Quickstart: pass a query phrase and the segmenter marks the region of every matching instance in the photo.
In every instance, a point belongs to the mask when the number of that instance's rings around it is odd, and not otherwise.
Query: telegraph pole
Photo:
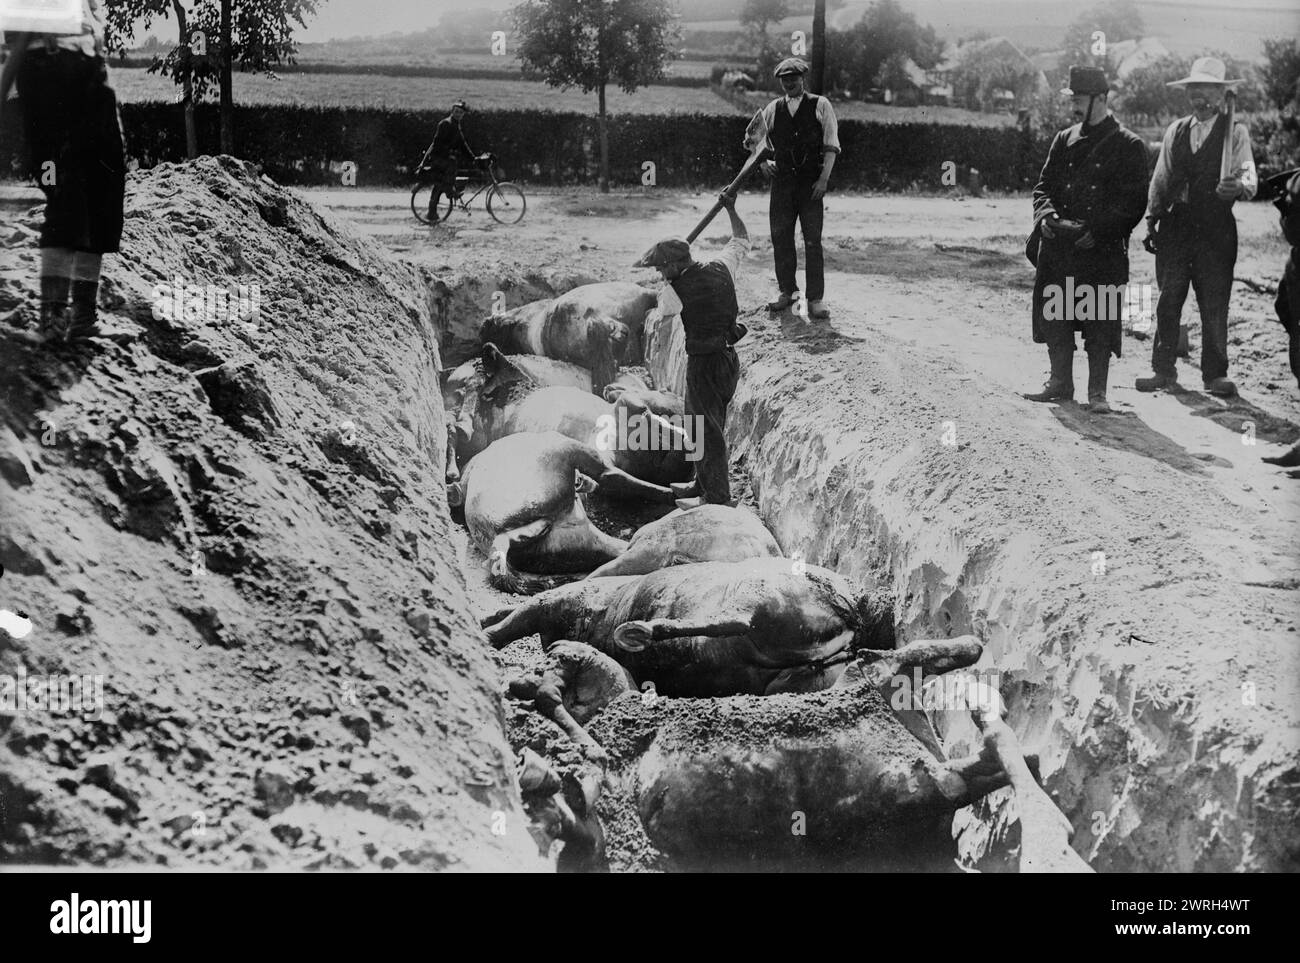
[[[813,26],[813,45],[811,63],[810,91],[817,94],[824,94],[826,17],[826,0],[815,0]]]

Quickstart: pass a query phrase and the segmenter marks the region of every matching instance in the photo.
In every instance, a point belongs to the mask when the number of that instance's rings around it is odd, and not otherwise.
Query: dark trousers
[[[433,191],[430,198],[428,213],[428,220],[433,221],[438,217],[437,208],[438,204],[444,194],[454,197],[454,192],[457,169],[457,163],[454,157],[435,157],[428,158],[426,165],[428,171],[427,176],[433,185]]]
[[[1300,385],[1300,266],[1298,266],[1298,254],[1300,248],[1293,248],[1285,268],[1283,277],[1279,283],[1275,304],[1276,313],[1288,336],[1289,361],[1292,372]]]
[[[22,108],[29,169],[47,198],[39,246],[56,247],[101,254],[118,252],[124,223],[125,155],[116,96],[106,81],[105,61],[72,51],[47,52],[42,48],[28,51],[16,78]]]
[[[725,433],[727,409],[738,383],[739,361],[734,348],[728,347],[717,352],[687,356],[685,413],[688,418],[702,417],[702,456],[696,463],[696,479],[704,502],[716,504],[730,503],[729,462]]]
[[[772,181],[769,213],[770,231],[773,248],[777,283],[780,293],[791,294],[799,288],[796,279],[797,259],[794,235],[795,222],[799,222],[805,245],[806,296],[811,302],[824,297],[824,267],[821,241],[824,215],[823,200],[811,198],[815,179],[776,176]]]
[[[1152,368],[1157,374],[1171,376],[1176,374],[1176,355],[1182,311],[1190,287],[1195,292],[1202,325],[1201,371],[1204,383],[1226,376],[1228,371],[1227,340],[1228,311],[1237,251],[1236,221],[1231,215],[1208,222],[1199,222],[1185,215],[1170,214],[1161,221],[1157,237],[1156,278],[1160,291],[1156,309],[1157,329],[1152,352]]]

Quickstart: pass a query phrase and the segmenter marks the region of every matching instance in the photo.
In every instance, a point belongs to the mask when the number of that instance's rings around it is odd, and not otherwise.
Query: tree
[[[1116,108],[1126,116],[1143,115],[1158,123],[1163,123],[1188,112],[1188,104],[1181,88],[1168,87],[1167,83],[1187,76],[1196,56],[1215,56],[1224,61],[1229,78],[1243,78],[1246,82],[1235,87],[1238,111],[1255,112],[1264,106],[1265,98],[1251,65],[1237,61],[1220,52],[1206,52],[1189,57],[1166,56],[1129,74],[1116,98]]]
[[[1105,51],[1108,44],[1142,37],[1145,27],[1143,19],[1133,0],[1111,0],[1091,8],[1078,17],[1068,28],[1063,41],[1064,50],[1060,63],[1062,69],[1077,65],[1109,66]]]
[[[663,77],[666,64],[675,57],[681,34],[678,18],[667,0],[527,0],[513,9],[519,59],[526,74],[540,74],[548,84],[565,89],[576,85],[585,93],[597,92],[598,101],[600,166],[600,192],[609,193],[609,170],[606,89],[611,82],[627,93]]]
[[[987,109],[993,106],[995,90],[1002,89],[1016,91],[1019,100],[1028,100],[1032,91],[1031,85],[1036,73],[1020,51],[1004,37],[964,44],[957,52],[957,64],[953,79],[954,94],[960,102],[973,109]]]
[[[768,27],[790,15],[788,3],[784,0],[746,0],[739,21],[748,34],[748,50],[752,52],[755,59],[754,72],[756,84],[764,90],[773,86],[773,70],[785,56],[773,43],[768,34]],[[741,56],[746,52],[742,44]]]
[[[897,93],[905,90],[911,86],[912,82],[907,69],[908,56],[900,51],[889,56],[882,65],[877,76],[877,86],[891,90]]]
[[[871,4],[863,18],[847,31],[829,31],[827,39],[827,61],[836,65],[837,76],[850,89],[863,91],[874,85],[881,67],[890,56],[897,53],[909,58],[924,69],[934,68],[942,55],[943,45],[930,25],[923,26],[895,0],[879,0]]]
[[[1265,40],[1264,45],[1266,63],[1260,70],[1260,80],[1266,96],[1279,110],[1289,106],[1300,107],[1300,42],[1293,38]]]
[[[741,25],[753,33],[762,46],[768,46],[767,30],[770,24],[778,22],[790,15],[787,0],[746,0],[740,18]]]
[[[182,85],[182,100],[186,133],[187,155],[191,160],[198,156],[197,137],[194,108],[195,98],[194,88],[195,68],[186,11],[180,0],[109,0],[107,21],[108,27],[107,46],[114,52],[122,51],[133,30],[136,20],[142,21],[142,29],[148,29],[156,18],[167,19],[169,12],[175,12],[178,29],[178,44],[164,58],[155,53],[147,72],[160,72]],[[159,48],[158,39],[151,34],[143,49],[155,51]]]
[[[233,114],[232,71],[236,62],[241,71],[262,72],[272,76],[275,65],[294,62],[293,29],[306,25],[306,18],[315,13],[317,0],[239,0],[237,7],[229,0],[108,0],[109,50],[122,51],[138,23],[145,30],[154,19],[176,13],[180,44],[164,58],[156,57],[148,70],[169,76],[187,91],[183,96],[187,105],[187,141],[189,137],[193,103],[201,99],[215,80],[221,93],[221,151],[233,153]]]

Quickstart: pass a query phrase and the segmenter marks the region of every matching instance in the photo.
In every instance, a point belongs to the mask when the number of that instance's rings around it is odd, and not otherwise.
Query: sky
[[[318,42],[332,39],[398,32],[403,33],[424,30],[437,25],[445,13],[466,9],[504,9],[515,5],[511,0],[475,0],[471,5],[462,0],[318,0],[318,12],[298,38],[301,42]]]

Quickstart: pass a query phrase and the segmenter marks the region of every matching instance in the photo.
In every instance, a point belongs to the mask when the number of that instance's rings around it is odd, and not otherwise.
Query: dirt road
[[[828,303],[835,319],[854,321],[923,346],[978,379],[1013,392],[1036,390],[1046,376],[1046,350],[1030,343],[1028,305],[1033,273],[1021,253],[1029,206],[1024,198],[834,196],[828,201],[825,237]],[[1271,204],[1238,205],[1240,246],[1229,331],[1230,376],[1237,382],[1241,396],[1229,404],[1201,393],[1198,370],[1182,362],[1180,381],[1192,391],[1178,396],[1138,394],[1133,379],[1149,372],[1150,339],[1126,337],[1123,357],[1112,365],[1110,398],[1115,409],[1142,422],[1152,433],[1128,431],[1133,419],[1079,419],[1077,408],[1027,408],[1030,417],[1059,417],[1063,429],[1102,445],[1135,447],[1157,458],[1192,458],[1212,467],[1209,477],[1233,502],[1255,506],[1300,525],[1297,487],[1257,457],[1300,438],[1300,393],[1287,366],[1285,336],[1273,317],[1272,294],[1287,252]],[[466,271],[488,266],[497,274],[513,262],[528,268],[564,266],[603,278],[654,279],[654,273],[627,267],[658,236],[687,232],[712,203],[712,195],[655,191],[602,196],[577,191],[532,195],[527,217],[516,227],[498,225],[476,206],[473,215],[455,214],[445,227],[423,228],[410,215],[405,194],[367,191],[306,191],[311,201],[349,220],[402,256],[439,270]],[[740,288],[742,314],[757,308],[773,293],[765,195],[751,191],[737,205],[755,242]],[[1155,300],[1154,262],[1133,239],[1131,247],[1132,280]],[[696,246],[705,255],[724,241],[725,220],[718,220]],[[1190,299],[1183,318],[1192,325],[1193,364],[1199,354],[1199,323]],[[1076,354],[1076,383],[1086,379],[1086,357]],[[1270,520],[1267,530],[1296,544],[1294,526],[1281,533]]]

